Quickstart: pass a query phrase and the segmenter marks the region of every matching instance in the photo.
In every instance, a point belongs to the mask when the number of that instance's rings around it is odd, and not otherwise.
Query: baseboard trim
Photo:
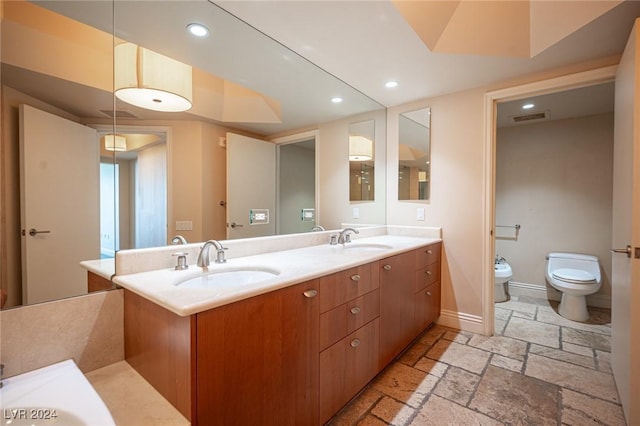
[[[525,296],[537,298],[544,298],[557,301],[560,301],[562,293],[552,287],[548,286],[547,287],[534,284],[510,281],[508,285],[508,291],[510,295],[517,296]],[[611,309],[611,298],[609,295],[597,294],[587,296],[587,305],[600,308]]]
[[[480,334],[484,334],[484,325],[482,317],[454,311],[450,311],[442,309],[441,314],[437,322],[437,324],[461,330]]]

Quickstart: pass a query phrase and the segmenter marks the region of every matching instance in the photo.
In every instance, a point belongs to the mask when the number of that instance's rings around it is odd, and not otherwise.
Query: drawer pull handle
[[[356,315],[360,313],[361,312],[361,308],[358,306],[356,306],[352,308],[351,307],[350,312],[354,315]]]
[[[432,296],[432,295],[431,291],[426,291],[426,295],[431,296]]]
[[[386,271],[390,271],[392,269],[391,265],[386,264],[386,265],[383,266],[383,269]]]
[[[358,347],[359,346],[361,342],[359,338],[358,340],[357,338],[350,342],[350,346],[354,348]]]
[[[315,289],[311,289],[303,292],[304,296],[308,298],[312,298],[316,296],[318,293],[319,292]]]
[[[429,270],[425,271],[426,274],[427,275],[431,276],[432,274],[433,273]]]
[[[360,280],[361,278],[362,277],[358,274],[355,274],[350,277],[350,278],[352,281],[356,281],[356,282]]]
[[[431,251],[433,250],[429,249],[425,252],[430,255],[434,253]]]

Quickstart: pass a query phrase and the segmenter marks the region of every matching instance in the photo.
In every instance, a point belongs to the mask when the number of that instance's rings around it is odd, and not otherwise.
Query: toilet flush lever
[[[632,253],[632,249],[631,245],[627,245],[626,248],[622,249],[612,249],[611,252],[616,253],[625,253],[629,259],[630,258],[631,258]]]

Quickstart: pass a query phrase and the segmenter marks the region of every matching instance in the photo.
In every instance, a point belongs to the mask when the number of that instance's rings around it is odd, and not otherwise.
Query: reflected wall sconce
[[[117,151],[121,152],[126,151],[126,138],[118,135],[109,134],[104,136],[104,143],[106,151]]]
[[[349,136],[349,161],[368,161],[373,159],[373,142],[369,139],[362,136]]]
[[[192,91],[192,67],[183,63],[132,43],[123,43],[115,46],[115,95],[124,102],[146,109],[165,112],[180,112],[188,110],[192,107],[193,96]]]

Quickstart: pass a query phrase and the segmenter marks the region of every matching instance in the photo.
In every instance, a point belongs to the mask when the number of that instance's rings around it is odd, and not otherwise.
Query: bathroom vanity
[[[372,249],[370,254],[361,254],[344,269],[329,268],[323,275],[321,266],[312,267],[315,277],[269,290],[263,289],[256,295],[184,315],[179,314],[144,296],[138,287],[125,285],[125,357],[128,362],[193,424],[319,425],[325,423],[334,415],[427,327],[438,318],[440,311],[440,262],[441,242],[424,243],[425,239],[416,239],[388,252]],[[319,247],[308,254],[315,256]],[[135,278],[121,281],[135,283]]]

